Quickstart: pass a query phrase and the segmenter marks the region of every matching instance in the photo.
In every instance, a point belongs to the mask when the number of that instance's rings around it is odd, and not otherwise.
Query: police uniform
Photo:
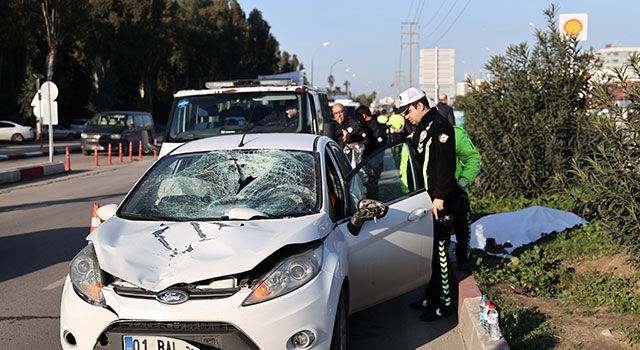
[[[440,115],[436,108],[432,108],[424,115],[416,127],[411,140],[418,155],[418,161],[424,177],[426,189],[432,200],[437,198],[444,200],[445,211],[452,212],[454,205],[452,198],[457,188],[455,180],[456,161],[455,144],[455,135],[453,127],[444,117]],[[434,249],[432,259],[432,275],[425,293],[426,307],[427,311],[420,318],[424,320],[432,320],[424,317],[429,312],[435,312],[439,317],[441,312],[451,313],[453,287],[450,279],[448,247],[450,242],[451,229],[450,224],[444,224],[434,220]],[[439,213],[439,217],[443,217],[445,213]]]

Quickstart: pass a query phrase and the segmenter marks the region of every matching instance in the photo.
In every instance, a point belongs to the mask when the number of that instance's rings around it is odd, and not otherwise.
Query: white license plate
[[[149,336],[123,336],[123,350],[199,350],[199,348],[179,339],[165,337]]]

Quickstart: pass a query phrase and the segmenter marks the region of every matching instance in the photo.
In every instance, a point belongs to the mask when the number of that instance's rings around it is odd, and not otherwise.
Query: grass
[[[516,249],[512,254],[512,258],[498,258],[488,255],[480,250],[472,250],[473,273],[481,290],[498,306],[501,314],[500,322],[505,338],[512,349],[554,349],[557,345],[559,331],[549,317],[535,307],[527,307],[519,304],[504,295],[504,284],[510,286],[515,293],[529,297],[543,297],[565,303],[587,307],[586,310],[603,307],[609,311],[622,314],[640,315],[640,273],[636,271],[629,276],[616,276],[610,271],[588,270],[578,274],[572,266],[621,253],[619,246],[612,241],[598,221],[577,228],[558,233],[550,234],[529,245]],[[534,205],[520,201],[508,208],[503,201],[501,208],[483,203],[475,209],[487,214],[515,210],[520,205]],[[640,325],[620,327],[620,331],[626,334],[626,342],[631,346],[640,344]],[[575,316],[590,316],[584,314]]]

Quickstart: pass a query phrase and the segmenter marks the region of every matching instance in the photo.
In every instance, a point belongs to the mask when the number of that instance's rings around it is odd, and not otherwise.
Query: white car
[[[98,215],[104,222],[87,237],[89,244],[71,261],[62,296],[60,315],[60,338],[63,349],[190,349],[345,349],[348,343],[348,315],[413,290],[429,281],[433,240],[431,204],[410,150],[404,142],[390,145],[369,157],[352,170],[339,146],[327,136],[304,134],[232,134],[188,142],[167,153],[146,172],[119,205],[111,204],[99,208]]]
[[[32,140],[35,138],[35,134],[33,128],[26,126],[21,125],[11,121],[0,120],[0,141],[9,141],[13,143],[21,143],[26,140]]]

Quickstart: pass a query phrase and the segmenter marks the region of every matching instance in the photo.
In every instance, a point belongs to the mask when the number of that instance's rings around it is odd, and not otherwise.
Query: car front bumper
[[[60,315],[60,339],[63,349],[123,349],[122,337],[126,335],[149,335],[170,337],[187,341],[201,349],[296,349],[289,339],[296,333],[303,330],[312,331],[317,339],[309,349],[328,349],[331,341],[332,330],[341,286],[334,274],[323,270],[316,278],[301,288],[278,298],[250,306],[241,306],[251,291],[242,290],[227,298],[200,300],[190,300],[182,304],[174,305],[161,304],[154,299],[144,299],[118,296],[111,288],[104,288],[104,294],[109,308],[97,307],[89,304],[77,295],[67,277],[63,291]]]

